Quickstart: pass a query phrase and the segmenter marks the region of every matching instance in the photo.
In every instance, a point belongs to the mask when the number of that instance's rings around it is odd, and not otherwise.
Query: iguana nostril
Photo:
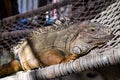
[[[78,46],[74,46],[72,51],[74,52],[72,53],[80,54],[82,52],[80,48]]]
[[[112,31],[111,29],[107,29],[106,31],[105,29],[104,35],[105,33],[109,35],[113,32]]]

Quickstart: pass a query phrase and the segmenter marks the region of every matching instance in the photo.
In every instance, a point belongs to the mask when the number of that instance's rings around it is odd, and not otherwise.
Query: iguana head
[[[97,23],[95,22],[86,21],[82,22],[79,26],[79,30],[74,34],[76,34],[74,38],[71,42],[70,51],[73,53],[81,54],[82,52],[82,54],[91,48],[95,46],[98,46],[105,43],[106,42],[111,39],[112,35],[112,31],[111,29],[107,27],[102,25],[102,24]]]

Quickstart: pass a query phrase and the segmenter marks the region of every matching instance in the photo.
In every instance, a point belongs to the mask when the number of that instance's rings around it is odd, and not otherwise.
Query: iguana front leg
[[[68,55],[64,57],[60,63],[62,63],[69,62],[69,61],[77,59],[79,56],[80,55],[74,53],[69,55]]]
[[[40,64],[39,60],[37,59],[32,50],[29,44],[26,39],[25,39],[21,41],[21,43],[14,47],[14,53],[21,65],[23,70],[27,71],[28,70],[34,69],[35,68],[39,68]]]

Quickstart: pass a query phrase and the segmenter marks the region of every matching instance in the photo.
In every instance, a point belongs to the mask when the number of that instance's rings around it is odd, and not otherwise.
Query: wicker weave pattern
[[[84,20],[91,19],[91,21],[96,21],[109,27],[113,29],[113,34],[114,32],[115,37],[107,43],[104,47],[100,49],[96,49],[92,51],[91,50],[91,54],[83,57],[74,61],[72,61],[68,63],[55,65],[45,68],[32,71],[28,72],[18,73],[16,75],[8,77],[1,79],[2,80],[15,80],[19,78],[19,80],[25,80],[23,79],[24,78],[28,80],[36,80],[36,78],[39,79],[49,79],[57,77],[71,74],[75,72],[78,72],[87,70],[104,66],[109,65],[113,65],[119,63],[120,63],[120,46],[119,42],[120,44],[120,1],[118,0],[116,2],[110,5],[105,9],[102,9],[105,11],[103,11],[99,14],[93,18],[95,16],[93,16],[89,18],[85,17]],[[81,21],[83,20],[81,16],[77,15],[72,16],[75,21]],[[20,76],[24,77],[23,78],[21,79]],[[82,2],[82,1],[83,0],[79,1]],[[1,41],[3,41],[2,38]],[[6,47],[5,45],[4,49]],[[7,43],[9,42],[4,42]],[[88,0],[90,1],[92,0]],[[83,5],[85,5],[84,3]],[[8,30],[7,28],[6,30]],[[78,18],[80,19],[77,19]],[[96,54],[97,53],[99,54]]]

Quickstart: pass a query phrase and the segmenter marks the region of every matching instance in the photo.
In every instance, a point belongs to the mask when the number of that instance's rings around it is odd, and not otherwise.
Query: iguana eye
[[[91,26],[90,31],[94,32],[95,30],[96,29],[92,27]]]

